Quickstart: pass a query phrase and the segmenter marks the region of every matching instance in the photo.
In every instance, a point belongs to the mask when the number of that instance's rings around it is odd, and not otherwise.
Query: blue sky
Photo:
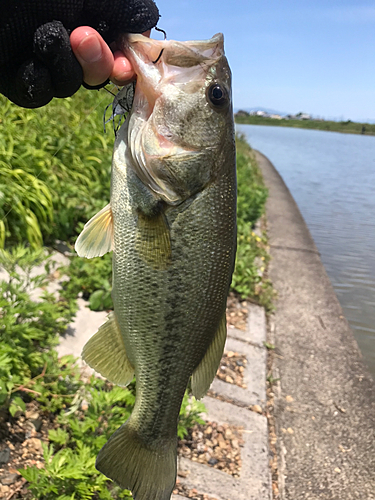
[[[191,0],[155,0],[162,16],[158,25],[167,31],[168,38],[183,40],[209,38],[218,31],[224,32],[226,52],[233,74],[234,108],[264,107],[292,113],[302,111],[326,118],[361,120],[375,120],[375,3],[370,1],[306,0],[295,1],[287,0]]]

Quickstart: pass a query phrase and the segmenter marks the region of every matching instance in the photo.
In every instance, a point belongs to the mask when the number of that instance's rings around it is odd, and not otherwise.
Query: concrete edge
[[[364,361],[359,347],[352,330],[349,325],[331,282],[327,274],[323,263],[320,258],[320,254],[316,246],[309,229],[300,211],[298,206],[293,197],[283,178],[269,159],[259,151],[254,149],[254,152],[259,165],[259,160],[268,162],[269,166],[273,169],[273,175],[278,178],[279,188],[283,195],[289,198],[289,204],[294,205],[295,215],[303,226],[303,237],[305,245],[301,245],[300,247],[293,247],[277,246],[270,242],[270,248],[277,248],[277,250],[296,251],[308,251],[315,254],[319,260],[322,271],[329,282],[331,288],[327,291],[331,296],[340,313],[346,324],[346,329],[352,342],[351,348],[354,348],[357,352],[359,356],[361,364],[361,370],[365,377],[371,381],[372,381],[374,390],[375,390],[375,382],[372,378]]]
[[[289,210],[288,217],[289,227],[286,227],[285,220],[283,222],[283,213],[278,214],[273,210],[273,220],[274,226],[280,225],[279,230],[275,230],[270,238],[270,247],[271,259],[276,255],[283,253],[290,256],[294,253],[298,252],[309,254],[314,261],[314,267],[320,269],[320,279],[326,283],[324,302],[321,307],[327,312],[326,295],[331,303],[331,309],[334,313],[335,317],[341,317],[341,322],[340,329],[336,328],[335,332],[333,326],[335,319],[332,319],[332,323],[327,326],[328,330],[332,329],[336,337],[337,343],[342,343],[342,351],[336,355],[338,356],[342,355],[344,361],[350,360],[349,374],[347,377],[354,387],[337,389],[337,394],[341,392],[344,397],[348,397],[351,393],[360,392],[359,396],[357,400],[363,402],[363,406],[360,410],[361,415],[356,415],[356,418],[346,422],[343,427],[355,434],[353,428],[354,421],[358,422],[359,419],[366,420],[366,416],[369,421],[364,424],[371,433],[371,423],[374,419],[375,393],[375,384],[366,366],[352,330],[344,316],[342,309],[331,283],[327,275],[319,254],[310,232],[294,199],[282,177],[267,157],[258,151],[254,150],[256,159],[263,174],[267,187],[272,187],[280,198],[284,199],[288,205]],[[283,499],[306,498],[317,498],[317,496],[310,496],[310,485],[302,496],[298,488],[306,487],[306,483],[312,483],[311,490],[312,491],[319,486],[313,482],[326,473],[320,472],[315,470],[311,474],[312,481],[308,481],[310,475],[303,476],[304,470],[299,477],[293,469],[293,474],[290,474],[290,469],[298,468],[298,457],[294,455],[295,467],[290,467],[291,455],[290,457],[291,446],[291,438],[288,434],[282,435],[280,422],[277,427],[277,444],[279,459],[279,495],[277,498]],[[360,463],[355,473],[347,473],[347,477],[334,480],[331,478],[332,483],[321,497],[320,491],[319,498],[326,499],[339,497],[334,496],[336,488],[345,488],[345,481],[351,485],[351,483],[354,477],[360,478],[362,471],[362,476],[369,478],[368,471],[369,464],[364,465]],[[363,456],[370,457],[369,451],[374,451],[374,442],[371,446],[364,436],[364,432],[357,431],[363,448]],[[283,376],[283,361],[278,360],[273,367],[273,376],[278,379]],[[283,391],[280,381],[274,385],[275,398],[281,401],[285,396],[285,386]],[[277,337],[272,330],[272,323],[275,319],[271,317],[269,332],[269,341],[274,344],[277,342]],[[358,484],[358,490],[355,494],[359,494],[359,498],[364,498],[363,493],[368,486],[364,479],[361,485]],[[335,371],[334,360],[325,360],[325,364],[330,365],[328,371]],[[279,415],[285,413],[285,403],[282,402],[279,406]],[[298,244],[289,246],[286,244],[289,235],[294,236],[290,239]],[[293,289],[293,281],[286,284],[286,288]],[[350,489],[347,493],[347,498],[357,498],[349,495],[354,494]],[[342,412],[347,412],[345,416],[348,418],[348,405]],[[347,347],[346,358],[341,354]],[[321,433],[328,429],[332,430],[332,426],[325,429],[321,429]],[[333,410],[333,415],[341,412],[340,406],[338,412]],[[294,447],[298,446],[294,437]],[[327,477],[326,475],[325,483],[327,488]],[[361,488],[363,488],[362,497],[360,492]],[[319,311],[317,311],[318,317],[320,321]],[[323,392],[325,387],[320,387]],[[335,443],[331,443],[332,449]],[[361,461],[357,458],[357,464]],[[341,468],[335,468],[336,472]],[[326,328],[323,323],[322,328]],[[337,384],[337,379],[333,382]],[[355,405],[353,401],[353,411]],[[288,459],[289,461],[289,471],[288,468]],[[313,495],[317,494],[316,490]],[[306,351],[306,359],[308,354]],[[372,464],[374,460],[370,460]],[[301,355],[299,359],[301,362]],[[289,390],[291,386],[289,383]],[[329,390],[327,392],[331,394]]]

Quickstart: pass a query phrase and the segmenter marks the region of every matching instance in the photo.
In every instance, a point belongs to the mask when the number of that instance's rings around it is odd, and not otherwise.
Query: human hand
[[[74,54],[81,66],[83,71],[83,79],[86,84],[90,86],[97,86],[102,84],[109,79],[117,85],[122,86],[126,84],[134,78],[134,72],[129,61],[122,52],[116,49],[116,43],[112,44],[113,52],[112,51],[97,31],[90,27],[79,27],[72,32],[70,36],[70,42]],[[142,34],[149,37],[150,30]]]
[[[93,85],[101,84],[110,76],[115,83],[123,84],[133,76],[130,64],[114,47],[114,55],[109,48],[121,32],[144,32],[156,25],[159,17],[158,9],[152,0],[2,0],[2,15],[0,19],[0,92],[20,106],[33,108],[45,105],[54,97],[66,97],[75,93],[80,86],[84,77],[88,84]],[[95,54],[95,45],[99,51]]]

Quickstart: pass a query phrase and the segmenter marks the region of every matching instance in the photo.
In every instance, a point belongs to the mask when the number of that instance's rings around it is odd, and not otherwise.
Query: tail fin
[[[170,500],[176,482],[177,466],[177,446],[176,439],[171,439],[159,448],[151,450],[144,445],[134,429],[126,421],[112,436],[99,452],[96,462],[96,468],[123,488],[131,490],[134,498],[138,500]]]

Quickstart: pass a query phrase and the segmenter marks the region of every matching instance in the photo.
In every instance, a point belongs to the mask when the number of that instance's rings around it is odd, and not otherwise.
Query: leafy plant
[[[57,418],[58,429],[49,431],[49,439],[52,444],[44,447],[45,468],[40,470],[33,466],[19,472],[30,482],[29,487],[34,499],[53,500],[71,499],[82,500],[97,498],[103,499],[122,498],[131,498],[130,493],[117,488],[104,476],[95,469],[95,462],[96,456],[101,448],[117,428],[127,420],[134,405],[135,398],[133,390],[114,387],[102,380],[92,377],[89,384],[81,384],[74,399],[73,408],[67,411],[62,411]],[[89,404],[82,404],[87,400]]]
[[[187,391],[184,396],[180,411],[178,424],[178,428],[177,433],[179,438],[182,439],[188,434],[188,429],[192,427],[196,424],[205,424],[204,420],[200,416],[201,413],[205,412],[205,407],[203,403],[197,400],[191,395],[190,399]]]
[[[75,299],[79,293],[82,293],[82,297],[89,302],[90,308],[97,311],[102,310],[113,309],[111,294],[112,284],[112,254],[106,254],[102,257],[87,259],[82,258],[76,255],[72,257],[69,266],[61,268],[61,272],[68,275],[70,279],[63,284],[62,296],[67,300]]]
[[[98,125],[102,120],[103,110],[110,100],[110,96],[103,91],[99,94],[82,90],[71,98],[52,101],[49,105],[39,109],[22,109],[11,103],[5,97],[0,96],[2,115],[0,119],[0,248],[17,243],[28,243],[35,248],[59,239],[66,241],[75,236],[91,216],[102,208],[104,200],[108,199],[113,138],[112,133],[104,136]]]
[[[36,385],[37,378],[43,372],[45,381],[49,373],[55,373],[57,364],[57,352],[50,349],[57,344],[59,334],[64,333],[75,311],[74,305],[57,300],[53,294],[43,291],[39,297],[35,293],[36,288],[42,288],[47,286],[50,261],[43,250],[34,252],[29,248],[16,247],[11,251],[0,250],[0,266],[8,273],[8,278],[0,282],[0,303],[1,317],[0,340],[0,404],[7,404],[12,395],[17,396],[17,392],[37,392]],[[46,260],[45,272],[34,276],[31,272],[34,266]],[[16,404],[22,406],[16,398],[11,408]],[[35,387],[28,387],[29,383]],[[33,292],[34,298],[30,297]]]
[[[13,398],[9,407],[9,413],[13,416],[15,416],[17,412],[19,412],[24,413],[26,409],[26,406],[24,401],[18,396],[14,398]]]
[[[30,245],[35,248],[41,247],[43,243],[42,231],[49,233],[53,219],[53,208],[52,195],[46,184],[35,176],[20,168],[13,168],[7,163],[1,160],[0,168],[0,248],[4,247],[5,241],[12,233],[15,240],[20,241],[24,240],[25,236]]]
[[[89,446],[79,443],[75,449],[67,448],[62,448],[57,452],[52,444],[48,446],[43,443],[45,467],[40,469],[34,466],[20,470],[21,475],[29,482],[29,489],[32,500],[87,500],[95,498],[107,500],[125,498],[132,498],[129,492],[112,486],[110,482],[101,474],[95,468],[95,456]]]
[[[252,227],[264,212],[266,200],[268,195],[268,191],[264,184],[262,176],[251,149],[242,136],[238,136],[236,142],[237,184],[238,182],[237,211],[237,215],[239,223],[240,235],[242,230],[242,224],[250,224]]]
[[[134,382],[127,388],[114,387],[106,381],[92,377],[89,384],[82,384],[75,396],[72,408],[67,411],[62,411],[57,418],[58,429],[49,431],[50,446],[44,445],[44,453],[45,467],[39,470],[35,465],[19,472],[28,480],[33,499],[50,500],[54,499],[58,500],[67,499],[83,500],[95,498],[105,499],[120,498],[131,498],[130,491],[117,489],[109,480],[95,469],[95,463],[96,455],[109,438],[129,417],[135,403]],[[186,436],[189,428],[198,423],[204,423],[199,414],[205,410],[204,404],[197,402],[193,397],[190,401],[187,392],[182,404],[178,426],[178,437]]]
[[[267,251],[267,236],[265,232],[260,236],[254,232],[253,228],[257,220],[263,215],[268,194],[251,148],[242,136],[236,137],[238,191],[237,218],[238,230],[236,264],[232,280],[232,288],[245,297],[251,297],[268,309],[272,309],[272,301],[274,294],[270,281],[264,277],[263,273],[269,260],[269,255]]]

